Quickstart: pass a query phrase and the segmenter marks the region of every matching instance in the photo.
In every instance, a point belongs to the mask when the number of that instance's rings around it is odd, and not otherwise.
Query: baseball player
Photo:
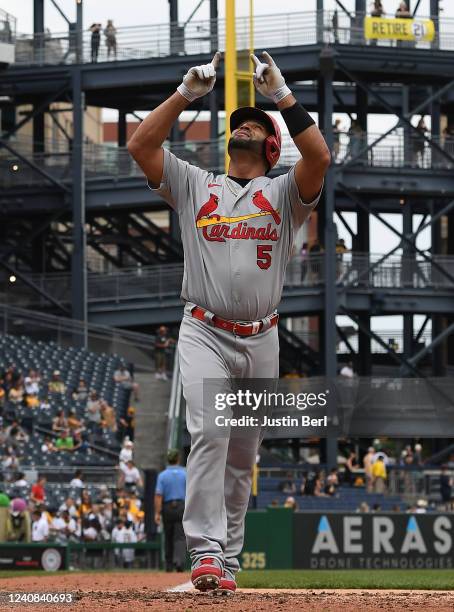
[[[263,52],[263,62],[253,55],[255,88],[264,96],[275,102],[302,157],[287,173],[274,178],[267,176],[280,157],[281,133],[277,122],[272,116],[256,108],[240,107],[230,117],[231,137],[228,144],[230,163],[227,174],[216,175],[179,159],[162,146],[174,122],[193,100],[209,93],[214,86],[221,54],[217,51],[210,64],[192,67],[185,75],[178,90],[147,116],[128,143],[128,149],[146,175],[150,189],[156,189],[178,214],[185,257],[182,297],[185,304],[178,345],[184,395],[187,406],[186,420],[191,439],[191,450],[187,464],[187,491],[183,525],[192,563],[192,582],[197,589],[204,591],[212,589],[231,594],[236,590],[235,575],[239,568],[238,557],[243,546],[244,523],[251,487],[251,473],[260,440],[233,436],[215,437],[203,435],[203,410],[214,410],[213,406],[203,407],[203,379],[223,380],[228,385],[232,379],[279,378],[278,316],[276,309],[280,301],[286,268],[296,233],[318,202],[330,156],[326,143],[311,117],[293,96],[276,64],[268,53]]]

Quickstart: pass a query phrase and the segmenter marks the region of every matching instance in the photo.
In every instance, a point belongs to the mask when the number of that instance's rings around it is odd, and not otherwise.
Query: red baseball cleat
[[[191,572],[191,580],[195,588],[201,591],[208,591],[217,589],[223,574],[220,564],[215,558],[210,557],[206,557],[199,560]]]
[[[216,594],[229,596],[234,595],[235,591],[236,591],[237,585],[233,574],[225,569],[224,574],[220,580],[218,588],[216,590]]]

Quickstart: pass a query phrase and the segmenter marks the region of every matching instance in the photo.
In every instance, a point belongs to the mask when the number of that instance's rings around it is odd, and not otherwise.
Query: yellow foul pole
[[[237,75],[236,35],[235,10],[235,0],[226,0],[225,10],[226,18],[225,65],[225,171],[228,171],[229,157],[227,151],[227,147],[230,136],[229,120],[232,113],[237,107],[238,103],[236,74]]]
[[[247,103],[251,106],[255,106],[255,91],[252,78],[253,70],[253,62],[248,58],[246,63],[248,68],[243,70],[238,70],[238,61],[236,45],[237,38],[236,33],[235,0],[226,0],[225,10],[226,18],[225,64],[225,170],[228,170],[229,159],[227,147],[230,136],[229,122],[231,113],[238,108],[238,92],[240,83],[244,84],[247,88]],[[254,51],[253,30],[253,0],[249,0],[249,54]],[[244,58],[243,57],[242,61],[245,69]],[[243,86],[242,92],[246,93]]]

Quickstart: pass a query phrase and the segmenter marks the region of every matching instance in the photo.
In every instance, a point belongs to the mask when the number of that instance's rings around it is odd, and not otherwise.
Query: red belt
[[[239,336],[252,336],[261,332],[264,326],[263,321],[256,321],[248,323],[244,323],[236,322],[224,319],[215,315],[211,320],[211,321],[214,326]],[[206,323],[209,321],[205,316],[208,311],[198,306],[196,306],[191,312],[192,316]],[[269,319],[270,323],[270,327],[277,325],[279,318],[279,314],[273,314]]]

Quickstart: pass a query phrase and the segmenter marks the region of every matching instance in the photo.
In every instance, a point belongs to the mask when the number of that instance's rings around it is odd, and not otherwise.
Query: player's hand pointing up
[[[254,53],[250,55],[255,67],[253,78],[255,87],[263,96],[273,100],[275,104],[291,93],[290,89],[286,85],[285,80],[273,59],[265,50],[262,54],[264,61],[260,61]]]
[[[197,98],[204,96],[213,89],[216,79],[216,71],[219,65],[221,57],[221,54],[218,50],[209,64],[191,67],[188,72],[184,75],[182,84],[176,89],[179,93],[191,102]]]

